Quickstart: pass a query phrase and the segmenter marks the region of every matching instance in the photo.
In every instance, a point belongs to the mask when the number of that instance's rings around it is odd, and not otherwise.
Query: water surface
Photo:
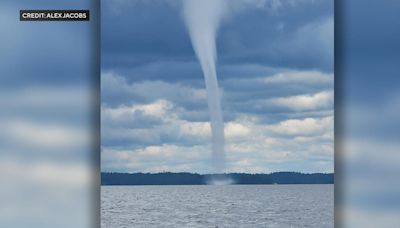
[[[333,185],[227,185],[223,186],[207,185],[179,186],[101,186],[101,204],[102,228],[149,227],[281,227],[310,227],[321,228],[334,226],[333,199]]]

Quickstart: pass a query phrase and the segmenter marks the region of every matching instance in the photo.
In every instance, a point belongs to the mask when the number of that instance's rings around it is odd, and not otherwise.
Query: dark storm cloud
[[[319,69],[325,71],[332,71],[332,65],[333,55],[326,57],[325,51],[331,52],[334,47],[321,48],[319,33],[329,32],[324,30],[324,24],[329,23],[332,18],[333,1],[314,1],[290,7],[285,7],[285,10],[272,10],[267,7],[258,7],[240,12],[229,18],[223,24],[219,33],[217,42],[220,65],[231,64],[240,65],[249,63],[267,66],[303,69]],[[191,74],[187,76],[198,76],[199,68],[196,64],[193,50],[180,13],[179,4],[169,4],[165,0],[158,3],[142,1],[137,1],[133,4],[122,4],[118,7],[117,3],[111,1],[104,3],[102,31],[102,70],[112,69],[116,71],[133,77],[137,80],[143,77],[155,77],[154,74],[137,75],[132,68],[146,69],[147,63],[149,68],[156,67],[159,63],[165,74],[176,71],[175,64],[170,61],[183,62],[189,62],[188,66],[180,65]],[[176,74],[166,78],[173,80],[182,74]],[[290,44],[290,49],[286,46]]]
[[[301,29],[317,22],[322,22],[332,17],[332,11],[333,1],[310,1],[306,4],[298,4],[294,7],[285,7],[284,10],[267,10],[264,8],[259,8],[243,11],[226,23],[221,29],[218,41],[219,53],[219,58],[222,63],[234,63],[238,64],[249,63],[278,67],[297,68],[305,69],[310,68],[332,71],[331,61],[321,61],[320,57],[325,54],[317,50],[313,50],[317,46],[319,42],[317,37],[308,37],[310,43],[301,43],[296,44],[296,39],[300,39],[308,34],[301,34]],[[304,48],[308,51],[299,50]],[[294,45],[289,48],[290,44]]]
[[[104,2],[102,30],[102,52],[104,57],[102,64],[103,69],[112,68],[129,68],[135,66],[167,60],[177,60],[194,59],[192,48],[182,20],[181,20],[179,8],[170,6],[162,1],[158,4],[153,1],[137,1],[133,4],[122,3],[121,5],[114,1]],[[113,10],[116,6],[119,9]],[[123,8],[130,7],[127,9]]]

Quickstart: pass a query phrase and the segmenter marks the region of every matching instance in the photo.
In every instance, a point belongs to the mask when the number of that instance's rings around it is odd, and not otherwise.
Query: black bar
[[[90,14],[89,10],[20,10],[20,21],[89,21],[90,19]]]

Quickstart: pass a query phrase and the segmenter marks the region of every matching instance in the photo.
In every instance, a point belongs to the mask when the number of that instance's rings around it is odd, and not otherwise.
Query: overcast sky
[[[229,1],[229,12],[218,32],[217,46],[218,52],[218,77],[222,95],[222,106],[225,122],[227,171],[252,173],[282,171],[321,172],[333,172],[333,0],[314,1],[310,0],[288,1],[264,0]],[[211,146],[208,109],[204,81],[200,67],[193,50],[183,21],[180,1],[140,1],[113,0],[102,2],[102,158],[102,171],[137,172],[184,171],[204,173],[211,172]]]

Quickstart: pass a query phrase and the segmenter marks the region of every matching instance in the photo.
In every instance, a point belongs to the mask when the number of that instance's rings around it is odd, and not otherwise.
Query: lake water
[[[101,222],[102,228],[151,227],[230,227],[310,227],[321,228],[334,226],[334,196],[333,185],[227,185],[223,186],[209,185],[197,185],[195,186],[102,186],[101,191]]]

